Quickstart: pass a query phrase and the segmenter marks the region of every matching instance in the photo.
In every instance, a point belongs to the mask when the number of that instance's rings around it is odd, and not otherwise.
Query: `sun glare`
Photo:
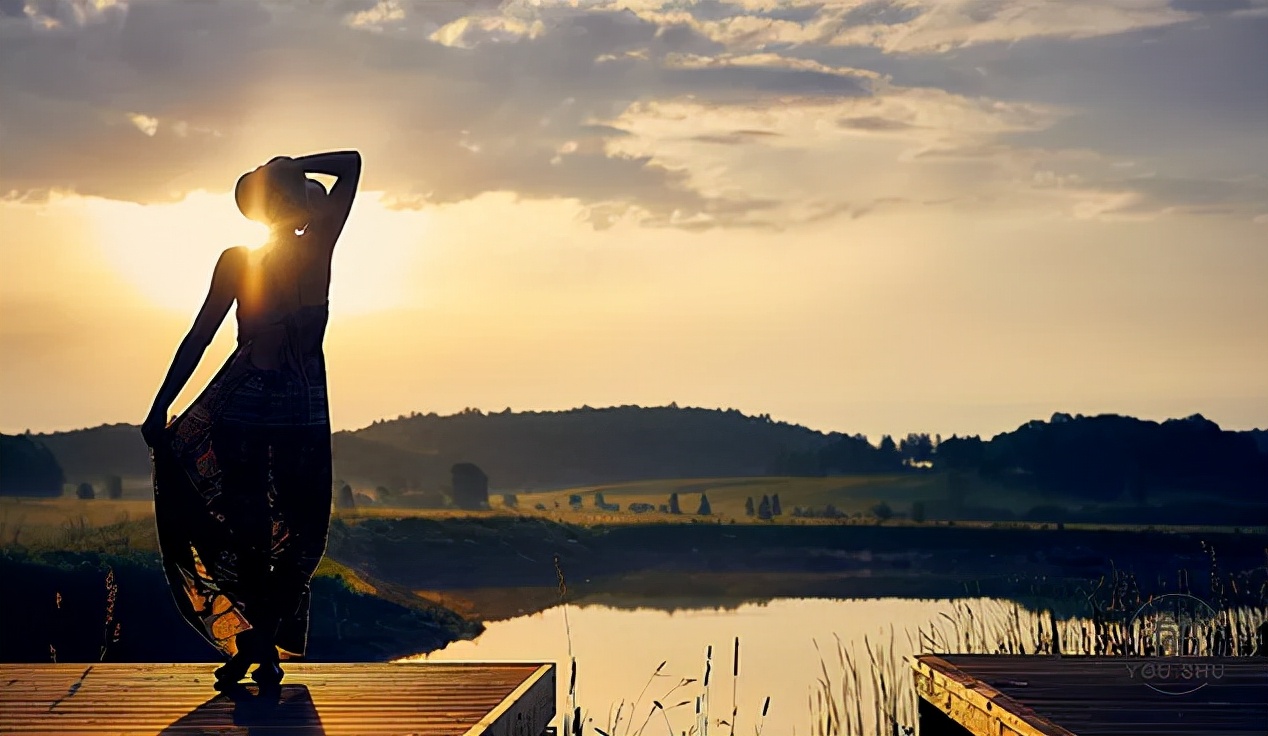
[[[95,225],[94,236],[112,266],[147,299],[160,308],[193,315],[206,296],[215,263],[223,249],[239,245],[255,248],[264,245],[268,229],[241,216],[229,195],[196,192],[173,204],[142,205],[98,199],[81,200]],[[427,228],[427,213],[388,210],[374,193],[361,193],[336,251],[332,276],[331,299],[335,317],[342,314],[362,314],[402,306],[410,297],[407,281],[411,268],[411,253]]]

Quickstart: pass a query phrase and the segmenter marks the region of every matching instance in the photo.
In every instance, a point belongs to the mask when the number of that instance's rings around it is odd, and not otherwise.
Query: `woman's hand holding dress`
[[[147,446],[153,449],[157,447],[162,442],[166,435],[166,421],[165,412],[151,412],[142,425],[141,432]]]

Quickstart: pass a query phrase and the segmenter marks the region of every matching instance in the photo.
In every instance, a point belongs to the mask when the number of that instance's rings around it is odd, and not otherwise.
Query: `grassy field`
[[[938,477],[911,475],[886,476],[786,477],[687,479],[670,479],[581,487],[552,491],[518,494],[519,507],[533,508],[539,502],[551,510],[557,502],[561,508],[567,508],[570,495],[581,495],[586,511],[595,509],[595,495],[601,492],[608,504],[619,504],[624,512],[633,503],[647,503],[656,508],[667,503],[672,493],[677,493],[682,513],[693,514],[698,509],[702,494],[707,495],[713,514],[724,517],[745,518],[745,501],[751,497],[757,505],[764,495],[779,495],[784,514],[789,515],[796,506],[823,508],[829,504],[846,513],[865,513],[882,499],[898,510],[904,510],[914,501],[945,494],[944,481]]]
[[[763,496],[779,496],[783,513],[773,524],[878,524],[872,510],[880,501],[887,504],[895,515],[887,524],[909,524],[913,503],[924,502],[932,510],[949,496],[947,475],[928,474],[864,475],[821,477],[750,477],[663,479],[516,493],[516,505],[508,508],[501,493],[491,491],[489,511],[400,507],[387,503],[336,511],[336,517],[348,520],[380,518],[474,519],[511,515],[533,517],[586,526],[655,523],[773,523],[745,514],[746,499],[752,498],[757,506]],[[0,497],[0,546],[16,545],[68,549],[98,549],[110,541],[144,551],[155,550],[152,499],[144,489],[125,485],[125,498],[83,500],[68,494],[58,498]],[[976,478],[966,495],[968,504],[1020,515],[1041,504],[1077,509],[1080,503],[994,486]],[[987,526],[1003,523],[1009,526],[1044,528],[1047,524],[994,517],[972,521],[956,521],[961,526]],[[630,504],[645,503],[658,510],[676,492],[682,514],[629,512]],[[793,514],[796,507],[823,509],[831,504],[844,519],[798,518]],[[1069,528],[1133,529],[1141,525],[1110,523],[1068,523]],[[713,514],[707,519],[696,515],[702,494],[707,494]],[[620,505],[617,512],[602,510],[595,502],[601,492],[606,503]],[[1205,524],[1186,528],[1226,530],[1234,527]],[[568,501],[575,495],[583,500],[575,511]],[[948,523],[930,512],[928,524]],[[1242,531],[1261,529],[1247,525]]]
[[[123,499],[119,500],[96,499],[88,500],[70,497],[40,499],[0,497],[0,548],[19,547],[38,550],[93,551],[117,553],[157,551],[157,538],[153,520],[153,503],[148,500]]]

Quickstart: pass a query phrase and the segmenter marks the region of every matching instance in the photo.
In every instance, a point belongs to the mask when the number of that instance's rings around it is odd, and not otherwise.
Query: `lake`
[[[962,641],[968,619],[973,618],[973,641],[1000,641],[1000,631],[1033,632],[1041,617],[1026,608],[998,599],[926,600],[885,598],[877,599],[780,599],[728,609],[704,608],[669,611],[652,608],[562,605],[533,614],[491,623],[476,640],[456,642],[442,650],[410,660],[529,660],[558,662],[559,694],[557,724],[565,734],[564,714],[569,713],[569,662],[576,657],[576,703],[582,707],[586,735],[597,734],[596,728],[615,736],[642,734],[680,734],[698,726],[697,697],[707,715],[709,733],[729,735],[735,705],[735,734],[769,733],[780,736],[823,732],[815,723],[815,697],[825,676],[840,703],[845,666],[837,642],[858,662],[858,683],[847,677],[847,685],[862,695],[848,697],[851,713],[845,716],[856,726],[860,719],[871,732],[878,717],[867,643],[871,644],[890,692],[897,681],[901,693],[910,693],[910,675],[905,658],[917,650],[921,632],[936,628],[942,637]],[[897,709],[899,723],[915,725],[909,702]],[[708,693],[703,686],[708,648],[713,647]],[[734,676],[736,638],[739,642],[738,677]]]

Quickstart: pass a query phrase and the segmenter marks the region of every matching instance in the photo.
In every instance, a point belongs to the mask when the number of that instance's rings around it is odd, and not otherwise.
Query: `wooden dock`
[[[280,734],[310,736],[345,734],[416,734],[420,736],[543,736],[555,714],[556,676],[554,664],[522,663],[426,663],[286,664],[280,697],[260,698],[253,683],[234,696],[216,694],[212,687],[214,664],[43,664],[0,665],[0,734]]]
[[[1119,736],[1129,734],[1140,736],[1268,736],[1268,658],[1126,658],[987,655],[922,655],[914,663],[921,736]]]

